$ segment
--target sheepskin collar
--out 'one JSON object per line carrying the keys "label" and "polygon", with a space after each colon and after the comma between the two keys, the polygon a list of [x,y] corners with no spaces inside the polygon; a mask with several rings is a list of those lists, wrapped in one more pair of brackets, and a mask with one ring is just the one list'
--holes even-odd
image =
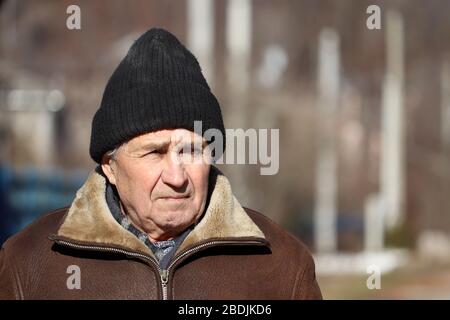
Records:
{"label": "sheepskin collar", "polygon": [[[139,239],[116,222],[109,209],[105,198],[106,177],[101,173],[101,169],[97,168],[90,175],[85,183],[78,191],[74,200],[57,233],[56,238],[67,240],[82,244],[87,243],[102,246],[113,246],[142,253],[153,256],[152,252]],[[205,243],[209,240],[225,240],[253,239],[261,241],[266,241],[263,233],[251,219],[233,195],[229,181],[218,169],[212,166],[210,176],[209,203],[205,212],[201,219],[179,247],[177,253],[201,243]]]}

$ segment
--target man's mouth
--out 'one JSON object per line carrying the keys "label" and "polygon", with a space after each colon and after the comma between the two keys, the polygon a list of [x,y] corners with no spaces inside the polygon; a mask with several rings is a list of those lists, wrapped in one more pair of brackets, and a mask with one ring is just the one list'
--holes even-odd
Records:
{"label": "man's mouth", "polygon": [[186,195],[184,196],[174,196],[164,197],[160,197],[160,199],[165,200],[178,200],[178,201],[187,199],[190,197]]}

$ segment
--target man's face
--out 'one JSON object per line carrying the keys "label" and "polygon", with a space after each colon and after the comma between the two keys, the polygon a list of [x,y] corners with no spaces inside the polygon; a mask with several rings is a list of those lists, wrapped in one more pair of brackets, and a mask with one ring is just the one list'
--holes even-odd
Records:
{"label": "man's face", "polygon": [[203,158],[202,149],[206,146],[201,137],[190,131],[183,129],[175,130],[162,130],[145,134],[132,139],[120,147],[113,159],[107,156],[103,157],[102,168],[110,183],[116,186],[121,200],[122,208],[129,216],[136,227],[147,233],[152,241],[166,240],[173,238],[199,219],[205,208],[208,190],[208,182],[210,163]]}

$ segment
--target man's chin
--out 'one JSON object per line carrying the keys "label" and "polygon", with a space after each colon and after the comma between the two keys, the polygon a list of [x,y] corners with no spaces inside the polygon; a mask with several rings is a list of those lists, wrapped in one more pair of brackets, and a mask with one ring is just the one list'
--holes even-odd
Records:
{"label": "man's chin", "polygon": [[164,227],[166,229],[182,229],[185,225],[186,227],[190,225],[190,219],[188,217],[192,216],[189,210],[183,209],[173,209],[169,210],[166,210],[160,214],[163,218],[163,220],[160,225]]}

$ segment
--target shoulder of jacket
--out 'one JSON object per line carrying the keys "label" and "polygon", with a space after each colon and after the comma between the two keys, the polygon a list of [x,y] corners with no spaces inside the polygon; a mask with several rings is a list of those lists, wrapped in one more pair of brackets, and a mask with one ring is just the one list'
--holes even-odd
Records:
{"label": "shoulder of jacket", "polygon": [[32,268],[36,267],[35,262],[41,260],[45,260],[45,255],[41,255],[52,247],[52,243],[48,236],[56,231],[68,209],[69,208],[62,208],[43,215],[35,221],[11,237],[2,245],[0,258],[3,267],[0,266],[0,282],[5,282],[1,285],[9,286],[10,290],[4,293],[8,299],[26,299],[26,294],[24,290],[23,283],[28,283],[32,273]]}
{"label": "shoulder of jacket", "polygon": [[68,206],[52,211],[41,216],[29,225],[6,240],[2,246],[3,249],[7,252],[11,250],[13,252],[18,249],[22,251],[32,247],[42,241],[48,239],[49,234],[56,232],[64,217],[68,210]]}
{"label": "shoulder of jacket", "polygon": [[255,210],[244,207],[245,211],[249,216],[265,235],[272,247],[279,247],[284,249],[283,251],[290,255],[291,259],[297,257],[308,264],[314,263],[311,251],[308,248],[300,239],[278,224],[265,215]]}

